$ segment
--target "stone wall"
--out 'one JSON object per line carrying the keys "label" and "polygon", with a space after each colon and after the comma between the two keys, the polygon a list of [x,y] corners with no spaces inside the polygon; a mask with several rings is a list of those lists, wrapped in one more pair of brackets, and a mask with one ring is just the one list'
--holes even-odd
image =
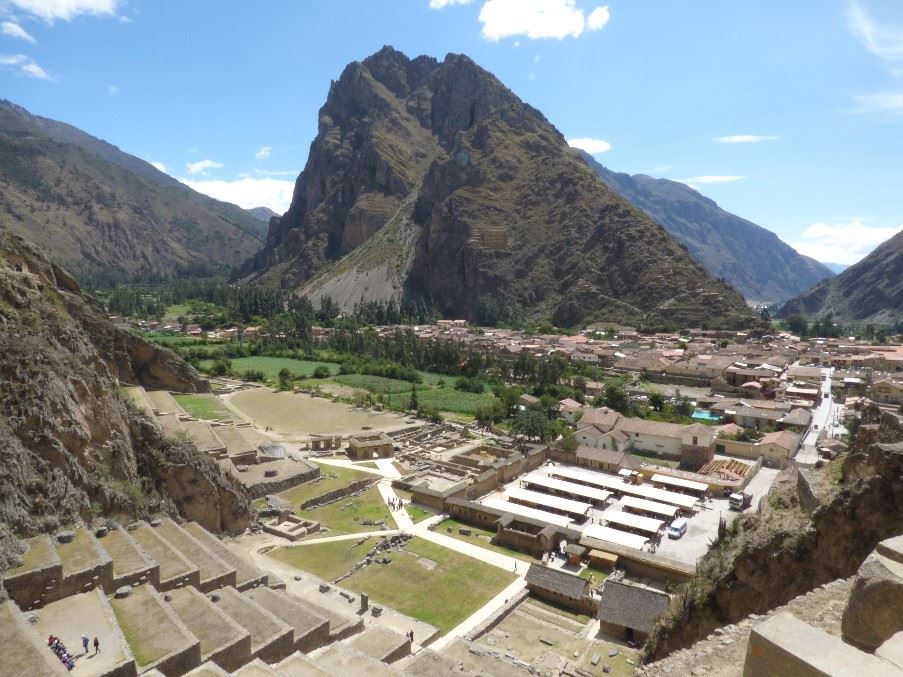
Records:
{"label": "stone wall", "polygon": [[6,574],[3,584],[10,598],[23,610],[31,610],[42,606],[52,600],[47,598],[56,588],[62,578],[62,565],[53,545],[51,537],[46,534],[35,538],[41,539],[48,552],[48,560],[42,565],[19,574],[13,569]]}
{"label": "stone wall", "polygon": [[314,497],[306,501],[299,506],[301,510],[307,510],[329,504],[349,495],[362,491],[378,483],[379,477],[358,480],[344,487],[339,488]]}

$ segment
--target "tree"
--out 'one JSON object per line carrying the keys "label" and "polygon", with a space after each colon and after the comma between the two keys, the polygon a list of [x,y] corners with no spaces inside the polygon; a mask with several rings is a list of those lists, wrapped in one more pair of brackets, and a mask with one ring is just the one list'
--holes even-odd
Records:
{"label": "tree", "polygon": [[808,320],[801,314],[795,314],[788,317],[785,322],[786,326],[792,333],[797,334],[801,337],[803,337],[807,334],[808,326]]}
{"label": "tree", "polygon": [[629,398],[623,386],[616,384],[611,384],[606,386],[604,397],[604,405],[625,415],[628,412],[630,404]]}
{"label": "tree", "polygon": [[417,393],[416,389],[416,385],[412,383],[411,390],[409,405],[409,410],[415,410],[413,411],[419,410]]}
{"label": "tree", "polygon": [[282,368],[278,373],[278,386],[279,390],[289,390],[292,388],[293,380],[293,375],[288,368]]}
{"label": "tree", "polygon": [[662,394],[658,392],[651,392],[649,396],[649,402],[655,411],[660,412],[664,410],[665,400]]}
{"label": "tree", "polygon": [[567,429],[562,435],[561,439],[557,443],[558,448],[567,453],[571,454],[575,454],[578,447],[578,442],[573,432]]}
{"label": "tree", "polygon": [[695,409],[689,399],[685,395],[677,398],[673,406],[675,413],[682,417],[689,417]]}
{"label": "tree", "polygon": [[318,365],[314,370],[312,374],[312,378],[317,379],[329,378],[331,375],[330,369],[324,365]]}
{"label": "tree", "polygon": [[520,435],[528,439],[537,439],[543,442],[549,438],[552,428],[552,424],[545,412],[538,408],[531,407],[525,410],[519,411],[515,416],[512,422],[511,430],[516,434]]}

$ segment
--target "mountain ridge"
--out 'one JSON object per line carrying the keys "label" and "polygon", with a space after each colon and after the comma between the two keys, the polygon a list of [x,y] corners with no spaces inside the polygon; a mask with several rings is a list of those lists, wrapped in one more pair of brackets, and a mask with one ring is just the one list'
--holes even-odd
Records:
{"label": "mountain ridge", "polygon": [[827,266],[795,251],[771,231],[722,209],[714,201],[682,183],[640,174],[633,176],[608,169],[583,150],[577,152],[612,189],[640,208],[689,249],[690,253],[714,275],[725,279],[751,302],[759,303],[783,302],[834,274]]}
{"label": "mountain ridge", "polygon": [[[42,118],[40,122],[20,107],[3,102],[0,106],[0,222],[45,250],[52,258],[80,277],[110,282],[165,279],[180,274],[207,274],[226,272],[258,249],[261,240],[245,227],[250,222],[256,230],[266,226],[233,205],[218,202],[193,191],[156,170],[152,166],[70,126]],[[138,166],[166,178],[155,181],[122,166],[130,158]],[[45,133],[44,128],[53,128],[58,139],[64,133],[82,138],[82,142],[59,141]],[[113,162],[96,154],[87,139],[93,139],[94,144],[119,162]]]}
{"label": "mountain ridge", "polygon": [[[448,54],[442,62],[426,55],[410,59],[388,46],[363,61],[350,63],[331,86],[306,165],[296,183],[291,208],[281,217],[271,220],[266,246],[240,269],[239,279],[307,292],[313,279],[322,287],[342,288],[345,299],[364,300],[399,296],[430,301],[445,315],[477,318],[486,304],[523,308],[529,315],[550,317],[567,326],[595,316],[679,324],[705,321],[744,324],[752,320],[740,295],[707,274],[688,252],[647,216],[612,192],[568,147],[562,134],[539,112],[464,55]],[[373,237],[389,223],[395,226],[381,238]]]}
{"label": "mountain ridge", "polygon": [[782,318],[798,313],[814,317],[820,317],[831,314],[835,321],[854,321],[879,324],[892,324],[903,319],[903,229],[895,235],[878,246],[866,257],[834,277],[819,283],[802,294],[788,301],[778,312]]}

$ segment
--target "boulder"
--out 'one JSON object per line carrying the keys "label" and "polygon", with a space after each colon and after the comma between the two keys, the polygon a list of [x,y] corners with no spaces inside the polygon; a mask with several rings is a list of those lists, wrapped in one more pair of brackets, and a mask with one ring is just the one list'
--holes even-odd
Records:
{"label": "boulder", "polygon": [[75,536],[75,532],[70,530],[66,530],[58,533],[56,537],[59,543],[69,543],[73,541]]}
{"label": "boulder", "polygon": [[845,641],[869,652],[873,652],[893,635],[903,629],[903,564],[876,553],[872,553],[863,563],[856,577],[842,620],[842,634]]}
{"label": "boulder", "polygon": [[129,586],[123,586],[118,588],[115,592],[115,597],[118,599],[122,599],[128,597],[132,594],[132,588]]}

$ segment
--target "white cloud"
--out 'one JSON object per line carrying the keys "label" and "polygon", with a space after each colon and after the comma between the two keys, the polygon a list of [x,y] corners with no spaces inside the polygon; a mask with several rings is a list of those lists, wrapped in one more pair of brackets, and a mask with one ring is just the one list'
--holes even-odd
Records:
{"label": "white cloud", "polygon": [[167,169],[164,163],[156,161],[151,161],[150,164],[154,167],[161,172],[166,173]]}
{"label": "white cloud", "polygon": [[0,55],[0,67],[16,70],[21,74],[26,76],[49,81],[54,81],[54,78],[51,76],[29,56],[22,54],[16,54],[12,55]]}
{"label": "white cloud", "polygon": [[24,29],[19,25],[10,21],[3,21],[0,25],[0,31],[5,36],[24,40],[35,45],[37,41]]}
{"label": "white cloud", "polygon": [[608,152],[612,147],[610,143],[602,139],[586,137],[580,137],[571,139],[566,142],[572,147],[581,149],[592,155]]}
{"label": "white cloud", "polygon": [[113,96],[117,95],[119,92],[119,88],[115,85],[110,84],[107,88],[107,91],[108,95]]}
{"label": "white cloud", "polygon": [[672,179],[675,181],[683,183],[687,185],[695,190],[699,189],[701,185],[705,185],[723,183],[733,182],[741,180],[745,178],[744,176],[732,175],[704,175],[700,176],[682,179]]}
{"label": "white cloud", "polygon": [[539,63],[541,60],[541,55],[537,54],[535,54],[533,59],[534,63]]}
{"label": "white cloud", "polygon": [[888,91],[857,96],[853,97],[857,105],[854,112],[883,114],[892,117],[903,117],[903,91]]}
{"label": "white cloud", "polygon": [[608,6],[600,6],[593,10],[589,15],[587,19],[587,30],[592,31],[600,30],[602,28],[610,21],[610,12]]}
{"label": "white cloud", "polygon": [[262,146],[255,154],[255,159],[262,160],[270,157],[272,153],[272,146]]}
{"label": "white cloud", "polygon": [[855,218],[845,223],[814,223],[804,230],[799,240],[790,244],[798,251],[819,261],[851,265],[859,261],[880,244],[895,235],[902,228],[886,227],[874,227],[865,225],[862,219]]}
{"label": "white cloud", "polygon": [[897,24],[883,24],[875,21],[860,3],[853,1],[848,4],[847,13],[847,19],[848,27],[854,35],[865,47],[869,51],[884,61],[891,71],[897,74],[903,74],[903,25]]}
{"label": "white cloud", "polygon": [[116,0],[5,0],[7,4],[41,19],[48,23],[52,23],[56,20],[69,21],[78,16],[83,14],[95,16],[110,16],[114,15],[120,2]]}
{"label": "white cloud", "polygon": [[730,135],[728,136],[716,137],[715,141],[719,143],[727,144],[759,143],[778,139],[778,136],[764,135]]}
{"label": "white cloud", "polygon": [[284,213],[290,204],[294,187],[294,181],[269,178],[250,178],[246,177],[231,181],[223,180],[195,180],[183,178],[179,180],[193,189],[214,198],[237,204],[245,209],[249,209],[260,206],[265,206],[280,214]]}
{"label": "white cloud", "polygon": [[577,7],[576,0],[486,0],[479,14],[479,20],[482,25],[482,36],[491,41],[497,41],[507,37],[523,35],[530,39],[578,37],[586,30],[599,30],[608,22],[610,15],[607,6],[599,6],[591,12],[587,21],[584,9]]}
{"label": "white cloud", "polygon": [[461,5],[466,5],[470,4],[473,0],[430,0],[429,5],[430,9],[439,10],[444,8],[448,6]]}
{"label": "white cloud", "polygon": [[186,169],[189,174],[194,175],[205,175],[208,169],[218,169],[223,167],[224,165],[218,162],[208,159],[204,159],[199,161],[186,164]]}

